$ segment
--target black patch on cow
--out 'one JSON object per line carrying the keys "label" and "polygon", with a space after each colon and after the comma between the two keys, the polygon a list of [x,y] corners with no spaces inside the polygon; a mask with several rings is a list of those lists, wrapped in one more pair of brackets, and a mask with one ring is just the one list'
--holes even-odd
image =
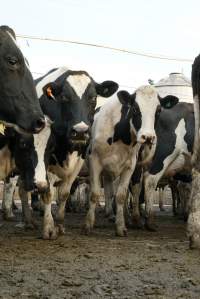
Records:
{"label": "black patch on cow", "polygon": [[184,137],[185,143],[186,141],[188,151],[191,153],[193,152],[194,136],[195,126],[195,122],[194,113],[193,104],[188,104],[188,113],[186,117],[183,119],[185,119],[186,135]]}
{"label": "black patch on cow", "polygon": [[186,127],[187,133],[184,138],[184,139],[188,146],[188,151],[190,148],[190,153],[193,145],[194,133],[194,123],[192,109],[192,104],[182,102],[178,104],[169,110],[163,109],[160,114],[160,116],[157,122],[156,129],[155,127],[157,138],[157,144],[155,154],[152,162],[150,168],[149,173],[153,175],[157,174],[163,169],[164,165],[164,161],[168,156],[172,154],[175,148],[176,140],[176,136],[175,131],[181,119],[184,119],[186,123]]}

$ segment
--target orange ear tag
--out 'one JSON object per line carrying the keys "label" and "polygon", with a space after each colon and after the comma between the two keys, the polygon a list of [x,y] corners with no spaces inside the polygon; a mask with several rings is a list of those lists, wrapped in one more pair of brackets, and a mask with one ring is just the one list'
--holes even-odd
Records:
{"label": "orange ear tag", "polygon": [[52,92],[52,91],[51,87],[48,87],[46,91],[47,92],[47,96],[54,100],[55,100],[55,98]]}

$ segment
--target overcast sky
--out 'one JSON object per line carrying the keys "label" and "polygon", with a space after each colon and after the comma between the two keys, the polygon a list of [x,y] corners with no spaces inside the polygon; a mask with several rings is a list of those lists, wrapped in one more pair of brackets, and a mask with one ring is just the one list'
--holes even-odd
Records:
{"label": "overcast sky", "polygon": [[[200,51],[200,0],[169,0],[165,1],[157,0],[40,0],[8,0],[2,2],[0,13],[1,24],[8,25],[14,29],[17,34],[31,35],[61,39],[73,40],[106,45],[132,50],[183,58],[193,59]],[[44,73],[53,67],[65,65],[72,69],[80,69],[88,71],[96,81],[102,81],[108,79],[112,79],[123,85],[137,87],[142,84],[147,84],[149,77],[157,81],[172,72],[182,72],[190,79],[191,63],[175,62],[147,58],[108,50],[68,44],[18,39],[18,43],[29,61],[32,72]]]}

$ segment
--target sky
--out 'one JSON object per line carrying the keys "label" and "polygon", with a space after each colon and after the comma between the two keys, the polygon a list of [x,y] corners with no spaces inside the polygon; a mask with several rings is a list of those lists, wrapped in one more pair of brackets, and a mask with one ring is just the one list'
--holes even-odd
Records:
{"label": "sky", "polygon": [[[189,59],[193,60],[200,53],[200,0],[137,0],[33,0],[8,0],[2,1],[0,13],[1,25],[8,25],[14,29],[16,34],[29,35],[52,38],[72,40],[97,44],[137,51]],[[18,38],[18,44],[29,62],[31,70],[35,78],[53,68],[59,66],[64,65],[74,70],[86,70],[98,83],[107,80],[113,80],[119,83],[121,89],[132,91],[141,85],[148,84],[148,79],[153,79],[155,83],[172,72],[183,72],[189,79],[191,75],[191,63],[169,61],[154,59],[102,49],[71,44],[31,40]]]}

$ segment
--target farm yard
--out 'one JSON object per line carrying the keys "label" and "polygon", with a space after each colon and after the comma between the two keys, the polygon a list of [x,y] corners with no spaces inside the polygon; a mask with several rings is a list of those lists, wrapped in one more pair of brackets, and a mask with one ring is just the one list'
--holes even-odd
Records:
{"label": "farm yard", "polygon": [[200,82],[199,15],[200,5],[199,1],[119,0],[52,0],[35,1],[19,0],[15,1],[4,1],[1,6],[0,43],[0,299],[200,299]]}
{"label": "farm yard", "polygon": [[[129,228],[128,237],[120,238],[115,236],[113,228],[114,224],[109,222],[104,216],[103,211],[98,211],[96,227],[90,236],[81,235],[81,228],[85,215],[78,213],[66,213],[66,235],[60,236],[57,240],[45,241],[41,239],[41,224],[39,230],[26,230],[20,225],[21,217],[21,211],[15,212],[17,218],[12,222],[4,221],[0,229],[0,298],[4,299],[17,298],[52,298],[82,298],[86,299],[107,298],[145,298],[152,299],[199,298],[200,288],[200,268],[199,251],[190,251],[189,244],[185,231],[186,227],[183,221],[172,216],[171,206],[167,205],[165,212],[157,212],[156,222],[158,226],[158,232],[149,232],[145,230],[134,230]],[[41,222],[41,216],[36,218]]]}

